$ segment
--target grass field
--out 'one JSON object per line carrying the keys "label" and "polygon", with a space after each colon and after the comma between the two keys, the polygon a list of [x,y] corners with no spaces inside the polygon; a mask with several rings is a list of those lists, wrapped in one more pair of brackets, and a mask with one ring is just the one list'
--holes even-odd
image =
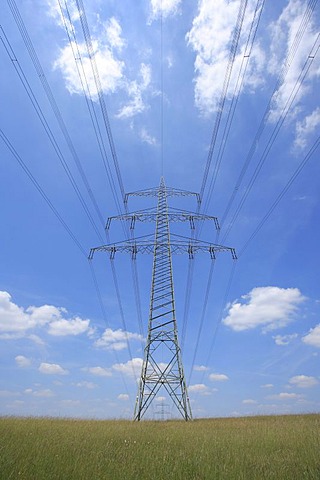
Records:
{"label": "grass field", "polygon": [[197,420],[187,423],[180,421],[157,422],[101,421],[36,418],[0,418],[0,480],[19,479],[37,480],[48,479],[71,480],[89,479],[93,480],[108,479],[112,480],[145,479],[161,480],[166,479],[196,480],[213,479],[261,480],[266,479],[285,480],[320,479],[320,415],[301,415],[297,416],[279,416]]}

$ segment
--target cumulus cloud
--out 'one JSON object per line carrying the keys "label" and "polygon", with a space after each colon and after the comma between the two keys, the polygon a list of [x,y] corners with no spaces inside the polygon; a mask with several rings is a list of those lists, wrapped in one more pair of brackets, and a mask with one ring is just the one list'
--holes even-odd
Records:
{"label": "cumulus cloud", "polygon": [[247,295],[243,295],[240,301],[233,302],[229,308],[228,315],[224,318],[223,323],[235,331],[242,331],[262,327],[264,332],[284,327],[290,323],[294,318],[299,306],[305,299],[298,288],[282,288],[268,286],[270,287],[258,287],[251,290]]}
{"label": "cumulus cloud", "polygon": [[272,395],[271,394],[268,398],[276,400],[298,400],[304,398],[304,396],[300,394],[284,392],[281,393]]}
{"label": "cumulus cloud", "polygon": [[[305,3],[300,0],[289,0],[286,6],[281,13],[278,19],[271,24],[269,28],[270,37],[271,41],[270,46],[270,53],[268,65],[268,70],[270,74],[279,75],[279,65],[283,64],[283,59],[288,56],[287,66],[290,66],[286,73],[285,80],[280,86],[274,97],[269,119],[272,121],[277,121],[279,114],[284,109],[292,91],[295,87],[297,81],[307,58],[314,44],[317,34],[312,17],[304,34],[302,42],[292,51],[290,50],[297,34],[302,18],[306,8]],[[308,78],[297,94],[294,105],[291,108],[291,121],[301,110],[293,107],[308,93],[310,84],[315,77],[319,75],[316,67],[309,71]]]}
{"label": "cumulus cloud", "polygon": [[42,397],[46,398],[53,397],[55,394],[50,389],[34,390],[30,388],[29,388],[24,391],[25,394],[32,395],[36,397]]}
{"label": "cumulus cloud", "polygon": [[190,385],[188,388],[188,392],[191,393],[197,393],[203,395],[210,395],[211,393],[209,387],[204,384],[193,384],[195,385]]}
{"label": "cumulus cloud", "polygon": [[319,382],[315,377],[311,376],[302,375],[299,375],[292,377],[289,381],[290,384],[300,388],[309,388],[319,384]]}
{"label": "cumulus cloud", "polygon": [[276,345],[283,346],[289,345],[288,344],[292,341],[298,337],[298,334],[290,334],[286,335],[279,335],[273,336],[273,338],[275,341]]}
{"label": "cumulus cloud", "polygon": [[244,404],[251,405],[249,404],[253,405],[258,403],[258,402],[252,399],[245,399],[241,402]]}
{"label": "cumulus cloud", "polygon": [[114,330],[107,328],[99,339],[95,342],[95,346],[100,348],[104,348],[108,350],[122,350],[127,348],[127,342],[134,340],[142,340],[142,336],[140,334],[129,332],[123,331],[122,329]]}
{"label": "cumulus cloud", "polygon": [[38,328],[45,328],[50,335],[60,336],[71,335],[78,335],[84,333],[91,334],[93,330],[89,326],[90,320],[83,320],[78,317],[72,318],[66,318],[68,313],[65,308],[57,307],[52,305],[30,306],[25,309],[15,304],[12,300],[11,296],[8,292],[0,291],[0,338],[13,339],[25,336],[39,344],[44,344],[37,334],[28,334],[30,330]]}
{"label": "cumulus cloud", "polygon": [[[141,113],[148,107],[144,95],[151,82],[151,66],[141,63],[135,80],[126,75],[126,65],[121,56],[127,44],[122,32],[122,28],[118,19],[111,17],[106,21],[102,21],[99,15],[95,15],[96,20],[91,37],[93,53],[89,55],[85,41],[81,42],[78,35],[77,43],[73,40],[62,47],[57,58],[54,63],[53,68],[60,71],[67,89],[72,94],[87,95],[97,102],[99,93],[110,94],[120,91],[126,95],[128,99],[123,104],[116,116],[120,118],[130,118]],[[72,11],[72,23],[66,20],[66,27],[72,39],[79,28],[79,15],[77,11]],[[60,8],[51,0],[52,5],[49,5],[49,11],[60,27],[65,28],[62,18]],[[98,71],[98,82],[96,76],[95,64]],[[74,57],[77,57],[77,64]]]}
{"label": "cumulus cloud", "polygon": [[22,355],[19,355],[15,357],[15,360],[18,367],[23,368],[27,367],[31,365],[31,360],[26,357]]}
{"label": "cumulus cloud", "polygon": [[272,388],[275,386],[273,384],[269,383],[270,384],[265,384],[261,385],[261,388]]}
{"label": "cumulus cloud", "polygon": [[98,366],[94,367],[86,367],[82,369],[84,371],[96,376],[106,377],[110,377],[112,376],[112,372],[111,369],[102,367],[101,366]]}
{"label": "cumulus cloud", "polygon": [[208,367],[201,365],[195,365],[194,367],[194,371],[205,372],[203,371],[208,371],[209,369]]}
{"label": "cumulus cloud", "polygon": [[60,366],[61,365],[48,363],[42,362],[39,367],[39,371],[44,374],[53,375],[66,375],[69,373],[68,370],[65,369]]}
{"label": "cumulus cloud", "polygon": [[[223,84],[228,62],[230,44],[239,10],[240,0],[199,0],[198,15],[194,18],[191,30],[187,33],[186,38],[188,44],[196,54],[194,66],[195,74],[195,102],[200,111],[205,115],[216,111],[219,99],[223,90]],[[234,64],[234,73],[230,79],[228,95],[231,98],[236,86],[240,66],[245,53],[245,48],[250,29],[250,25],[253,17],[254,7],[253,3],[249,2],[243,24],[238,51]],[[247,77],[250,81],[250,88],[255,87],[263,83],[262,73],[265,62],[265,56],[257,42],[255,48],[251,51]]]}
{"label": "cumulus cloud", "polygon": [[319,130],[320,122],[320,107],[316,109],[302,120],[297,122],[296,127],[296,136],[294,144],[297,149],[302,150],[306,148],[308,141],[311,135],[317,130]]}
{"label": "cumulus cloud", "polygon": [[162,402],[166,401],[166,397],[162,396],[159,396],[155,398],[155,401],[158,402]]}
{"label": "cumulus cloud", "polygon": [[93,389],[97,386],[95,383],[86,381],[82,381],[75,383],[75,386],[82,388]]}
{"label": "cumulus cloud", "polygon": [[75,318],[67,320],[68,319],[60,319],[50,323],[48,329],[48,334],[55,336],[78,335],[84,333],[88,333],[90,329],[89,328],[90,320],[83,320],[79,317],[75,317]]}
{"label": "cumulus cloud", "polygon": [[302,338],[302,341],[307,344],[315,347],[320,348],[320,324],[317,325],[317,326],[312,329],[309,330],[309,333]]}
{"label": "cumulus cloud", "polygon": [[149,21],[150,23],[157,18],[158,18],[162,15],[163,19],[169,16],[172,16],[178,13],[181,2],[181,0],[150,0],[151,12],[150,18]]}
{"label": "cumulus cloud", "polygon": [[227,375],[218,373],[213,373],[209,375],[209,379],[212,381],[217,382],[221,382],[229,380],[229,377]]}
{"label": "cumulus cloud", "polygon": [[129,399],[129,395],[127,394],[119,394],[117,398],[122,401],[128,401]]}
{"label": "cumulus cloud", "polygon": [[125,363],[121,363],[115,364],[111,367],[114,371],[119,372],[125,375],[132,377],[132,376],[136,377],[140,376],[143,360],[143,359],[138,357],[131,360],[130,360]]}

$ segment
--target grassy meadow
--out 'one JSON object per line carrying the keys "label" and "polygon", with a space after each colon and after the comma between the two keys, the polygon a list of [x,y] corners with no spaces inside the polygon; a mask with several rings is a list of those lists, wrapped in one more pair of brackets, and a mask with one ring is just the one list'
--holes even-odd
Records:
{"label": "grassy meadow", "polygon": [[145,422],[82,420],[43,418],[24,418],[8,417],[0,418],[0,480],[18,479],[39,480],[45,479],[74,480],[126,479],[145,480],[179,479],[188,480],[222,479],[231,480],[269,479],[284,480],[320,479],[320,415],[309,415],[256,417],[196,420],[192,422],[172,421]]}

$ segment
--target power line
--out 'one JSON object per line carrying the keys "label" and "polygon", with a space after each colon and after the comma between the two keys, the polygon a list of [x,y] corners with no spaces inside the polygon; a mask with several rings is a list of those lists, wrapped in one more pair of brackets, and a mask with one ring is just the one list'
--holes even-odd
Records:
{"label": "power line", "polygon": [[220,168],[227,142],[230,132],[236,109],[244,81],[245,76],[256,36],[265,1],[266,0],[257,0],[256,6],[251,24],[250,29],[241,63],[239,70],[237,79],[228,113],[221,140],[216,162],[214,173],[212,176],[205,204],[204,211],[206,212],[210,203]]}
{"label": "power line", "polygon": [[256,180],[273,144],[277,137],[281,127],[283,124],[302,84],[309,70],[320,47],[320,34],[318,34],[309,54],[305,62],[298,78],[290,94],[268,141],[251,178],[245,191],[240,201],[229,225],[223,236],[223,240],[224,242],[234,225],[235,222]]}
{"label": "power line", "polygon": [[316,4],[318,0],[309,0],[307,7],[302,18],[295,36],[286,56],[272,92],[272,93],[261,120],[247,156],[227,205],[225,210],[221,218],[221,225],[224,225],[225,221],[242,183],[245,174],[254,155],[259,141],[266,126],[270,115],[272,102],[276,94],[280,87],[284,82],[290,68],[292,62],[298,50],[301,41],[311,17]]}
{"label": "power line", "polygon": [[212,281],[215,263],[212,260],[210,267],[210,269],[207,284],[202,311],[201,318],[199,324],[198,332],[196,340],[196,343],[192,360],[189,378],[188,385],[190,385],[190,383],[196,358],[198,351],[200,339],[204,323],[207,308]]}
{"label": "power line", "polygon": [[73,241],[84,256],[87,257],[87,253],[75,235],[67,224],[63,219],[58,211],[54,206],[51,201],[42,188],[22,159],[11,143],[8,138],[5,134],[1,128],[0,131],[0,135],[5,144],[26,174],[43,198],[51,210],[58,219]]}
{"label": "power line", "polygon": [[254,231],[245,243],[240,251],[239,255],[240,257],[244,253],[248,246],[258,233],[269,218],[292,184],[300,174],[307,163],[315,152],[319,146],[320,142],[320,136],[319,136],[293,174],[285,186],[262,219],[259,223]]}
{"label": "power line", "polygon": [[42,125],[57,156],[84,210],[99,239],[103,238],[90,212],[68,165],[63,154],[49,125],[39,103],[27,78],[26,77],[22,68],[1,25],[0,27],[0,38],[9,57],[30,100]]}
{"label": "power line", "polygon": [[[59,5],[62,18],[66,33],[68,37],[69,43],[75,62],[78,75],[84,95],[93,128],[108,180],[109,185],[119,214],[121,212],[121,208],[117,193],[116,188],[106,150],[99,123],[94,105],[93,99],[83,62],[74,26],[69,28],[68,25],[72,26],[72,20],[68,6],[65,0],[65,7],[68,19],[68,21],[65,16],[61,2],[61,0],[58,0]],[[69,34],[71,29],[71,35]]]}
{"label": "power line", "polygon": [[[248,0],[241,0],[238,16],[231,43],[228,62],[224,80],[223,86],[217,108],[217,114],[212,134],[210,146],[202,183],[200,191],[201,200],[203,197],[211,164],[218,133],[223,112],[229,85],[234,63],[239,40],[247,6]],[[215,172],[217,168],[217,163],[214,168]]]}
{"label": "power line", "polygon": [[84,5],[82,0],[76,0],[77,7],[85,41],[95,83],[100,106],[101,107],[102,115],[107,134],[114,165],[122,198],[123,202],[125,198],[125,192],[122,179],[115,147],[112,134],[107,110],[100,79],[91,37]]}

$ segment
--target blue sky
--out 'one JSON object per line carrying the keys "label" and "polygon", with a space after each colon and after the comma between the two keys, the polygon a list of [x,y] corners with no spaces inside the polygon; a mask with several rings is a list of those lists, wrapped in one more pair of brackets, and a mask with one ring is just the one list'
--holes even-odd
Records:
{"label": "blue sky", "polygon": [[[118,215],[121,194],[98,98],[106,105],[124,191],[129,192],[159,185],[162,169],[167,186],[203,193],[201,212],[220,218],[221,230],[218,240],[212,222],[205,223],[196,234],[202,240],[234,247],[239,255],[235,266],[229,253],[217,254],[207,305],[203,308],[211,264],[209,254],[198,254],[194,260],[191,294],[186,294],[189,259],[179,254],[173,260],[178,327],[192,410],[194,417],[319,412],[320,385],[319,198],[320,55],[319,50],[320,9],[318,3],[299,0],[266,1],[212,0],[84,1],[86,17],[72,0],[59,2],[55,0],[8,1],[2,6],[1,35],[1,170],[0,383],[0,415],[44,415],[104,418],[132,418],[146,333],[153,257],[142,255],[136,259],[139,296],[134,288],[132,260],[124,254],[117,254],[112,267],[107,254],[95,253],[91,269],[86,258],[91,248],[107,242],[102,224],[110,216]],[[99,74],[98,93],[80,21],[86,18],[92,38],[92,51]],[[148,417],[177,415],[165,395],[158,396]],[[129,199],[128,211],[154,207],[153,198]],[[195,199],[170,199],[170,207],[196,211]],[[111,222],[110,241],[123,241],[124,233],[119,222]],[[101,152],[88,110],[97,120],[106,155]],[[153,233],[153,223],[136,225],[136,236]],[[190,236],[187,224],[171,224],[173,233]]]}

